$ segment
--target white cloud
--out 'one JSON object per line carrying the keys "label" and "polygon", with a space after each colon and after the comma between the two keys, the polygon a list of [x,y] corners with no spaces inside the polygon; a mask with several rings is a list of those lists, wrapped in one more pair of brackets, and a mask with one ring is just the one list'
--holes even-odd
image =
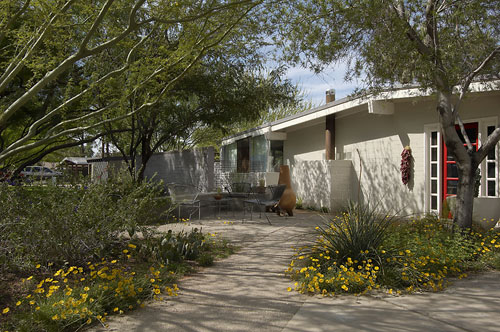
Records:
{"label": "white cloud", "polygon": [[290,68],[287,73],[287,77],[294,83],[298,85],[305,93],[305,99],[311,100],[317,106],[325,104],[325,92],[332,88],[336,90],[336,100],[347,96],[353,92],[358,85],[354,82],[345,82],[344,79],[346,68],[345,64],[339,64],[339,65],[328,67],[322,73],[317,74],[305,68],[299,67]]}

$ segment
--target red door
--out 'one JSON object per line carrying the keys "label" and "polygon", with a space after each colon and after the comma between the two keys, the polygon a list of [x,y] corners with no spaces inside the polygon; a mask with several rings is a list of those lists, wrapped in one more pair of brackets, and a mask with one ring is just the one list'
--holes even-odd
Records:
{"label": "red door", "polygon": [[[453,196],[457,194],[458,178],[458,171],[456,163],[451,155],[448,155],[446,145],[442,141],[443,161],[443,201],[449,196]],[[467,134],[471,143],[477,152],[478,146],[478,123],[469,123],[464,125]],[[458,134],[465,146],[466,146],[465,141],[461,133],[458,124],[456,128]]]}

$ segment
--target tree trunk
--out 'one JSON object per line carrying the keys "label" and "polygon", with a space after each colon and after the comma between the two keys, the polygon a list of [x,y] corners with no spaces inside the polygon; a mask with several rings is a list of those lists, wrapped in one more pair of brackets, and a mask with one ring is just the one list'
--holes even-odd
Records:
{"label": "tree trunk", "polygon": [[146,134],[143,134],[143,136],[141,140],[141,166],[137,173],[136,181],[139,183],[142,183],[144,179],[144,175],[147,164],[153,153],[152,152],[150,148],[151,141],[150,140],[150,136]]}
{"label": "tree trunk", "polygon": [[449,154],[453,157],[456,162],[459,177],[458,184],[454,219],[454,223],[463,229],[472,227],[472,216],[474,192],[474,188],[475,172],[478,166],[472,162],[473,151],[467,151],[455,128],[455,122],[456,118],[453,112],[452,96],[451,92],[438,91],[438,104],[437,108],[443,139]]}
{"label": "tree trunk", "polygon": [[470,228],[472,225],[472,220],[473,206],[475,182],[475,177],[477,166],[475,167],[469,163],[465,165],[459,165],[457,164],[459,177],[457,191],[456,204],[455,213],[453,217],[454,223],[462,229]]}
{"label": "tree trunk", "polygon": [[143,154],[141,157],[141,166],[139,170],[138,169],[137,177],[136,181],[139,183],[142,183],[144,179],[145,175],[145,171],[147,164],[150,159],[152,155],[152,153],[148,152],[150,153]]}

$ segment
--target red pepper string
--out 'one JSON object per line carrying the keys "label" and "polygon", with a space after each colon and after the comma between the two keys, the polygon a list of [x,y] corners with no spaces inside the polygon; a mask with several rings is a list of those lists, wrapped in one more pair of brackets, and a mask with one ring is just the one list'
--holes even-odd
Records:
{"label": "red pepper string", "polygon": [[402,178],[403,185],[407,185],[410,179],[411,163],[411,159],[412,155],[411,154],[411,150],[409,147],[405,147],[402,152],[401,155],[402,159],[401,160],[401,165],[400,169]]}

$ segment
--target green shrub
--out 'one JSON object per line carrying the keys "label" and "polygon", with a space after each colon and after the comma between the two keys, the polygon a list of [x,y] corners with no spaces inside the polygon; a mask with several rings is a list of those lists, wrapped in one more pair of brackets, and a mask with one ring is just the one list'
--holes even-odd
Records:
{"label": "green shrub", "polygon": [[194,228],[191,232],[187,233],[182,231],[178,233],[173,233],[170,229],[167,233],[157,234],[146,234],[146,239],[142,242],[138,248],[141,255],[146,259],[151,259],[154,261],[164,264],[178,263],[187,260],[196,260],[205,248],[205,235],[202,234],[201,230]]}
{"label": "green shrub", "polygon": [[65,263],[73,265],[80,265],[92,259],[102,257],[110,252],[120,239],[119,234],[125,231],[132,237],[141,225],[152,222],[162,216],[149,213],[157,206],[163,204],[165,199],[161,197],[160,185],[148,183],[137,185],[121,178],[121,182],[81,185],[70,187],[42,186],[8,186],[0,183],[0,244],[0,274],[5,271],[29,273],[37,263],[43,266],[50,264],[61,265]]}
{"label": "green shrub", "polygon": [[206,267],[211,266],[214,264],[214,256],[211,254],[207,253],[203,253],[197,258],[197,262],[198,262],[200,266]]}
{"label": "green shrub", "polygon": [[355,260],[362,260],[367,258],[371,258],[376,249],[380,246],[387,236],[387,231],[392,219],[384,214],[379,214],[377,210],[367,205],[353,203],[350,202],[345,212],[335,218],[328,224],[317,228],[322,246],[322,251],[327,251],[331,253],[335,253],[337,258],[337,264],[341,264],[347,261],[348,258]]}
{"label": "green shrub", "polygon": [[303,209],[304,207],[303,205],[303,201],[301,197],[297,197],[296,202],[296,209]]}
{"label": "green shrub", "polygon": [[[318,228],[318,237],[314,244],[299,249],[286,272],[290,274],[292,278],[297,280],[296,289],[301,292],[329,294],[342,293],[363,293],[373,289],[384,288],[390,293],[405,291],[428,290],[437,291],[446,288],[448,277],[453,276],[461,278],[467,276],[467,271],[474,271],[500,267],[500,235],[494,232],[480,233],[472,231],[468,233],[453,232],[447,220],[430,217],[414,220],[410,222],[389,223],[386,218],[377,222],[374,213],[361,209],[352,209],[334,220],[326,227]],[[364,221],[365,229],[358,228]]]}

